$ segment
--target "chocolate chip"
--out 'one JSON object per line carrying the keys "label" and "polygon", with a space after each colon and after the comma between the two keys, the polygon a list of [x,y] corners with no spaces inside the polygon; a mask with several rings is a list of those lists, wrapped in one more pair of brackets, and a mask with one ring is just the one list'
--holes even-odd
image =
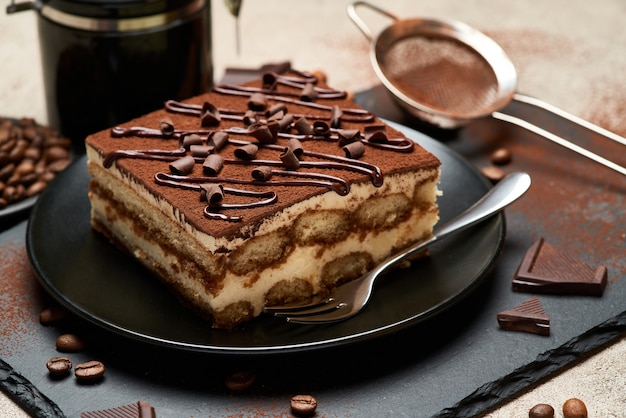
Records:
{"label": "chocolate chip", "polygon": [[503,179],[506,175],[506,173],[501,169],[495,166],[487,166],[485,167],[484,167],[480,170],[483,175],[493,183],[496,183]]}
{"label": "chocolate chip", "polygon": [[99,361],[94,360],[76,365],[74,372],[75,376],[79,382],[84,383],[92,383],[100,380],[103,376],[106,370],[104,364]]}
{"label": "chocolate chip", "polygon": [[529,418],[554,418],[554,408],[547,404],[542,403],[534,406],[530,409],[529,414]]}
{"label": "chocolate chip", "polygon": [[56,347],[58,351],[63,352],[79,352],[84,350],[85,344],[81,338],[74,334],[68,334],[59,335],[56,341]]}
{"label": "chocolate chip", "polygon": [[299,160],[302,155],[304,151],[302,144],[297,138],[290,138],[287,143],[287,149],[288,147]]}
{"label": "chocolate chip", "polygon": [[501,148],[496,150],[491,154],[490,159],[493,164],[500,165],[504,165],[508,164],[511,160],[512,159],[512,155],[510,151],[505,148]]}
{"label": "chocolate chip", "polygon": [[218,131],[213,134],[209,139],[209,145],[211,145],[218,151],[225,147],[228,144],[229,140],[229,136],[226,132]]}
{"label": "chocolate chip", "polygon": [[313,396],[309,395],[294,395],[291,399],[290,403],[292,412],[296,415],[301,416],[307,416],[312,415],[315,411],[317,407],[317,400]]}
{"label": "chocolate chip", "polygon": [[587,409],[585,404],[582,400],[575,398],[571,398],[566,401],[563,406],[563,412],[564,418],[587,418],[588,414]]}
{"label": "chocolate chip", "polygon": [[174,132],[175,128],[171,118],[167,117],[162,119],[159,123],[160,128],[161,132],[165,135],[172,135]]}
{"label": "chocolate chip", "polygon": [[232,391],[239,392],[248,389],[253,384],[256,379],[256,375],[249,371],[243,371],[230,374],[225,380],[225,384],[228,389]]}
{"label": "chocolate chip", "polygon": [[47,361],[46,366],[48,370],[50,375],[55,378],[65,377],[70,373],[72,366],[72,361],[67,357],[53,357]]}

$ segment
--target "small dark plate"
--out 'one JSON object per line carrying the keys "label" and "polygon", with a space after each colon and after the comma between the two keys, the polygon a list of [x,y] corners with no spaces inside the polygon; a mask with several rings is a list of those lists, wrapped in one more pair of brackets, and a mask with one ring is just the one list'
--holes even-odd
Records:
{"label": "small dark plate", "polygon": [[[86,160],[83,156],[65,171],[45,190],[32,210],[27,232],[27,248],[30,259],[43,287],[64,306],[81,317],[105,329],[136,340],[176,349],[224,354],[264,354],[313,350],[344,345],[376,338],[419,323],[448,309],[478,286],[501,252],[505,234],[504,215],[500,214],[468,230],[441,242],[431,248],[430,257],[415,263],[409,268],[395,270],[379,281],[372,300],[363,312],[350,320],[328,325],[300,325],[288,323],[281,319],[263,316],[232,330],[215,330],[184,307],[149,273],[133,259],[119,251],[90,228],[90,206],[87,196],[89,178],[86,168]],[[395,126],[441,159],[442,169],[440,208],[442,222],[447,221],[479,199],[491,187],[476,168],[444,145],[406,127]]]}

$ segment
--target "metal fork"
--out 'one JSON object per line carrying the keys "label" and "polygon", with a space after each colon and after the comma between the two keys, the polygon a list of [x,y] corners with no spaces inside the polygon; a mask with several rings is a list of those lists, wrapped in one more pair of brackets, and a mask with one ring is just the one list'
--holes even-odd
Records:
{"label": "metal fork", "polygon": [[383,272],[448,236],[465,229],[497,213],[516,200],[524,194],[530,186],[531,182],[530,175],[519,172],[510,174],[495,185],[479,200],[466,210],[447,223],[435,229],[432,235],[411,245],[399,253],[389,257],[370,271],[361,277],[341,285],[334,289],[330,297],[320,302],[304,305],[286,305],[266,307],[265,312],[280,317],[285,317],[288,322],[307,324],[321,324],[335,322],[347,319],[356,315],[364,308],[370,299],[375,281]]}

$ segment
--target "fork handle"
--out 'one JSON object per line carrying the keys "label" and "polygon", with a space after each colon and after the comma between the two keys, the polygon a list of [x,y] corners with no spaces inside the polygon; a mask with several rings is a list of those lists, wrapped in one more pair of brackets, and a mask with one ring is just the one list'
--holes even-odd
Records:
{"label": "fork handle", "polygon": [[435,229],[432,235],[417,242],[400,253],[392,256],[376,267],[371,274],[376,274],[420,252],[430,245],[456,232],[459,232],[499,212],[522,196],[529,189],[531,182],[531,178],[527,173],[517,172],[508,175],[500,181],[493,187],[479,200],[463,212],[445,224]]}

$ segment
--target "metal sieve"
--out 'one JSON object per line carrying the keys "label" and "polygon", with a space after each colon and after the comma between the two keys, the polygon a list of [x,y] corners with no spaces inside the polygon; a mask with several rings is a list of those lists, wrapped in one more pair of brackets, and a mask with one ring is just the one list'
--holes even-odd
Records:
{"label": "metal sieve", "polygon": [[[498,111],[514,99],[546,110],[626,146],[626,139],[620,136],[535,98],[517,93],[517,73],[509,57],[497,43],[481,32],[461,22],[451,20],[422,18],[400,19],[393,14],[367,2],[358,1],[348,5],[347,11],[350,18],[371,43],[370,58],[374,69],[378,77],[397,103],[410,114],[433,125],[447,129],[459,127],[477,118],[488,116],[517,125],[582,155],[626,176],[625,168],[573,143],[519,118]],[[376,36],[356,10],[361,5],[395,21]]]}

